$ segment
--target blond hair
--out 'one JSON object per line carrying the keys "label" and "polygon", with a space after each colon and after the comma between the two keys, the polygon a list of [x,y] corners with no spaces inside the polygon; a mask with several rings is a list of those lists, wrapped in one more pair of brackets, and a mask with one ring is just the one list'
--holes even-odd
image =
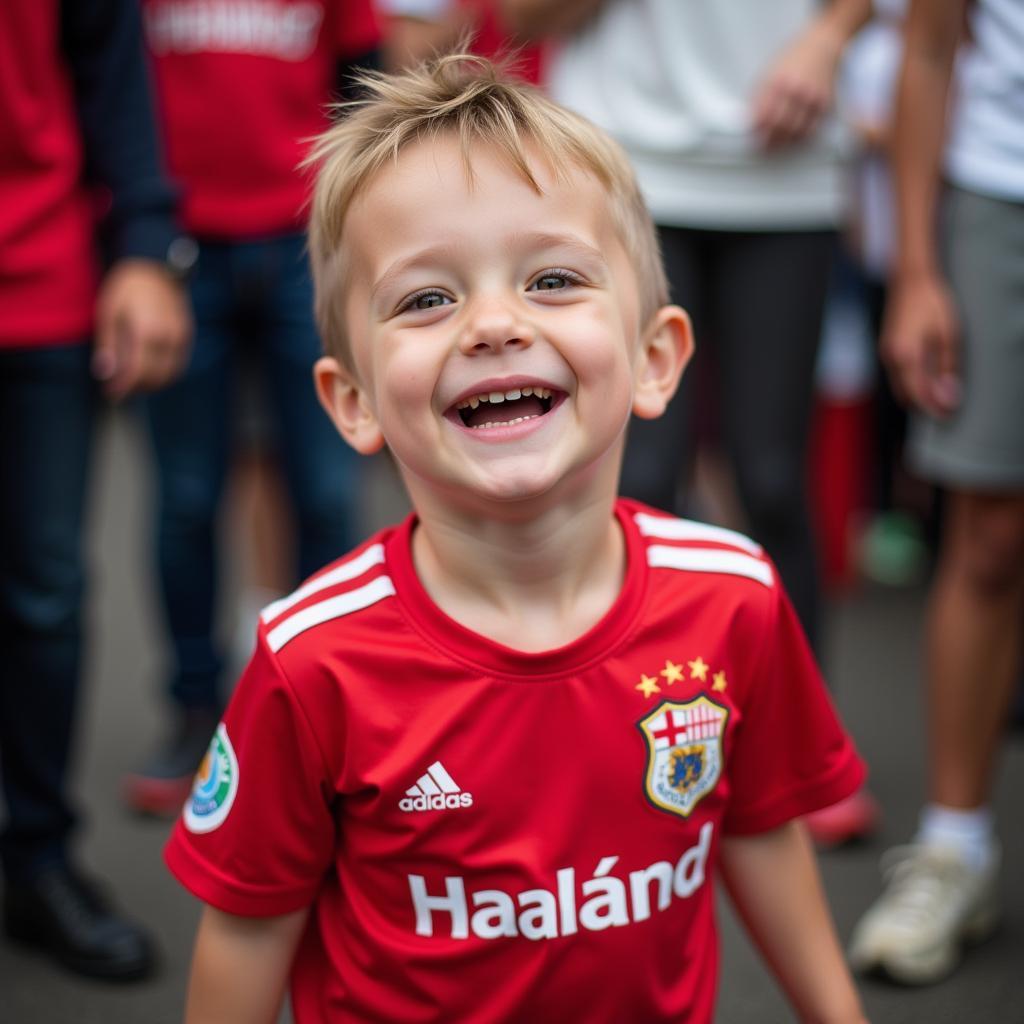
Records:
{"label": "blond hair", "polygon": [[341,243],[345,217],[354,197],[389,160],[396,160],[403,148],[417,141],[447,136],[459,141],[469,175],[471,148],[480,142],[494,146],[538,193],[542,191],[530,167],[528,146],[538,150],[556,176],[563,177],[572,167],[589,171],[608,192],[613,220],[625,248],[634,265],[639,286],[642,323],[668,301],[668,290],[655,230],[626,154],[603,130],[544,97],[535,87],[502,78],[495,64],[471,54],[450,54],[396,75],[369,73],[360,76],[363,97],[337,108],[345,115],[318,137],[304,165],[317,168],[309,226],[309,250],[315,289],[316,321],[327,351],[349,362],[343,308],[345,261]]}

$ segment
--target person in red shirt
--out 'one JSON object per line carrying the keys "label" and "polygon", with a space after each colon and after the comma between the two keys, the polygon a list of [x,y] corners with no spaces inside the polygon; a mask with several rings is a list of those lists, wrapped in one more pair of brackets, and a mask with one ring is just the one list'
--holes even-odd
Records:
{"label": "person in red shirt", "polygon": [[[0,844],[4,883],[3,927],[9,937],[36,945],[75,971],[111,980],[141,977],[153,966],[153,945],[140,927],[116,913],[77,865],[72,847],[77,818],[66,786],[81,666],[82,550],[86,488],[94,421],[99,408],[98,380],[111,399],[159,386],[180,370],[187,352],[191,321],[179,277],[187,268],[193,243],[177,236],[173,218],[175,196],[160,168],[137,9],[130,0],[59,3],[55,0],[11,0],[0,5],[0,643],[0,769],[6,813]],[[100,241],[110,261],[100,259]]]}
{"label": "person in red shirt", "polygon": [[310,248],[326,355],[316,366],[318,396],[342,436],[362,455],[390,448],[416,511],[264,610],[255,653],[217,732],[165,853],[172,872],[204,902],[185,1017],[191,1022],[272,1019],[289,979],[296,1023],[364,1021],[711,1021],[718,962],[712,879],[720,872],[748,927],[802,1018],[838,1023],[862,1021],[799,816],[847,795],[863,782],[864,768],[836,716],[774,566],[757,544],[734,532],[685,521],[615,497],[628,415],[659,416],[676,388],[693,345],[686,313],[670,304],[649,217],[624,154],[605,134],[524,85],[501,81],[486,60],[459,54],[371,86],[369,99],[319,140]]}
{"label": "person in red shirt", "polygon": [[[224,654],[214,625],[218,593],[217,516],[233,452],[233,409],[243,377],[257,390],[256,407],[266,407],[271,454],[280,466],[293,513],[279,527],[284,535],[294,522],[296,562],[290,576],[299,580],[352,546],[358,495],[356,462],[322,416],[308,388],[312,366],[319,354],[302,228],[309,182],[298,170],[310,140],[328,124],[328,105],[338,98],[352,68],[372,61],[379,32],[370,0],[146,0],[142,5],[145,36],[153,64],[169,167],[183,190],[182,225],[199,243],[199,258],[189,286],[197,324],[193,355],[181,379],[147,403],[158,478],[157,561],[163,609],[172,649],[167,690],[172,710],[166,737],[124,781],[124,798],[134,810],[176,816],[221,712]],[[292,548],[283,534],[277,543]]]}

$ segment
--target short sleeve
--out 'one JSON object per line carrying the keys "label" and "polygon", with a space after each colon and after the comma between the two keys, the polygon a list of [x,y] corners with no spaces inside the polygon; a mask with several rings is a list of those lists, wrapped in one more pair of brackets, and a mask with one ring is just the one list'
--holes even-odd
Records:
{"label": "short sleeve", "polygon": [[166,847],[164,856],[173,875],[198,898],[226,912],[246,916],[273,916],[308,906],[332,863],[336,834],[333,784],[318,742],[288,679],[262,639],[238,685],[196,778],[192,793]]}
{"label": "short sleeve", "polygon": [[753,669],[752,680],[727,755],[732,791],[724,822],[724,831],[734,834],[750,834],[774,829],[787,821],[832,804],[855,792],[864,782],[865,770],[852,742],[841,725],[804,634],[786,594],[777,583],[773,593],[766,634]]}

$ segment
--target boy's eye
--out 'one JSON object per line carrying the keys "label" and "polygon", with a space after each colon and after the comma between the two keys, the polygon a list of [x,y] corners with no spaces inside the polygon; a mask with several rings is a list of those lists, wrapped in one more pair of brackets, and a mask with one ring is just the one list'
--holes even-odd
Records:
{"label": "boy's eye", "polygon": [[404,312],[410,310],[427,310],[451,303],[453,300],[448,296],[436,291],[424,291],[412,295],[401,304],[398,312]]}
{"label": "boy's eye", "polygon": [[565,278],[554,275],[546,275],[535,281],[535,286],[537,290],[552,290],[561,288],[565,286],[566,282]]}
{"label": "boy's eye", "polygon": [[561,290],[581,282],[578,276],[567,270],[552,270],[544,273],[535,279],[530,285],[528,290],[543,291]]}

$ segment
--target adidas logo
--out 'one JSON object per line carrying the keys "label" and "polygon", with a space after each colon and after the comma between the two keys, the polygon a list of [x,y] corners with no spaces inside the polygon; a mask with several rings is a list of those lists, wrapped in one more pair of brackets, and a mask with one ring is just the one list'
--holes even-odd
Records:
{"label": "adidas logo", "polygon": [[435,761],[411,788],[406,790],[406,796],[399,801],[400,809],[407,812],[433,810],[452,809],[471,806],[473,802],[472,795],[461,790],[439,761]]}

